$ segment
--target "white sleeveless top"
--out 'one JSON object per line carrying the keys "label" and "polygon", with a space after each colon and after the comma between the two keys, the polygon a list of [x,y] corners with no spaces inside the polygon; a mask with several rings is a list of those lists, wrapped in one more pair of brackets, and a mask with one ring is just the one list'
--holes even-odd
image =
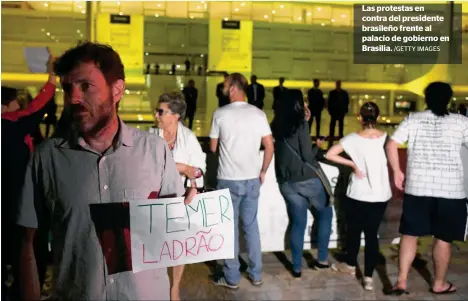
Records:
{"label": "white sleeveless top", "polygon": [[357,177],[354,173],[351,174],[346,196],[359,201],[370,202],[387,202],[392,196],[389,177],[389,172],[387,164],[387,159],[385,151],[385,145],[387,134],[385,134],[381,137],[377,138],[365,138],[356,133],[351,133],[340,140],[340,143],[345,151],[351,158],[360,170],[366,173],[366,177],[361,179]]}

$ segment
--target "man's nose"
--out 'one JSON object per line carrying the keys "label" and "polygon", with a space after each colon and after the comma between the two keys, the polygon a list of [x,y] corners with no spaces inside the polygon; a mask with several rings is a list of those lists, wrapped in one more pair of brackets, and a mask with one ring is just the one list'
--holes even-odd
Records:
{"label": "man's nose", "polygon": [[82,102],[83,100],[83,93],[80,87],[80,85],[72,85],[71,98],[71,103],[74,104],[78,104]]}

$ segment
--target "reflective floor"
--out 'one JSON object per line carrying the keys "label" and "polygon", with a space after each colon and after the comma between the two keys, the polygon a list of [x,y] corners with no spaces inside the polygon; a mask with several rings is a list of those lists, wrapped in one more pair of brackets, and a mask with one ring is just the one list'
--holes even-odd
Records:
{"label": "reflective floor", "polygon": [[[419,255],[416,259],[409,276],[408,285],[409,295],[397,297],[386,296],[383,291],[389,288],[396,279],[397,275],[398,249],[396,245],[381,245],[381,250],[387,264],[380,264],[374,274],[374,291],[368,292],[363,289],[358,279],[354,276],[338,274],[332,271],[318,271],[308,268],[306,258],[311,258],[307,254],[315,255],[315,250],[305,252],[303,263],[303,275],[301,280],[294,279],[285,268],[284,262],[291,259],[289,252],[281,253],[263,253],[263,276],[264,284],[260,287],[253,287],[245,277],[241,278],[240,288],[236,291],[215,286],[210,283],[210,276],[216,268],[213,263],[206,263],[194,264],[186,266],[181,286],[181,294],[182,300],[468,300],[468,246],[464,244],[454,245],[451,264],[448,275],[448,280],[453,282],[458,288],[457,293],[450,295],[434,295],[429,292],[429,283],[433,274],[431,260],[431,239],[425,238],[420,240],[418,251]],[[52,276],[52,272],[49,268],[46,288],[50,288],[50,283]],[[361,250],[359,263],[363,264],[362,250]],[[46,289],[43,293],[46,297],[50,290]],[[331,261],[337,261],[333,257]],[[245,253],[242,257],[246,259]]]}

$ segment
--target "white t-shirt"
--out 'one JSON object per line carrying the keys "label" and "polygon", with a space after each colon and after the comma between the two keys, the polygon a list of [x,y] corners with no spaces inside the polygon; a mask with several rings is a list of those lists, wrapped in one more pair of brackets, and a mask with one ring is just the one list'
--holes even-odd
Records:
{"label": "white t-shirt", "polygon": [[356,133],[351,133],[340,140],[340,144],[353,161],[361,171],[365,172],[366,177],[361,179],[357,177],[354,172],[350,176],[350,180],[347,191],[347,196],[358,201],[371,202],[385,202],[390,199],[392,195],[389,178],[386,154],[385,153],[385,144],[387,135],[385,134],[378,138],[365,138]]}
{"label": "white t-shirt", "polygon": [[464,189],[464,175],[461,154],[462,144],[468,144],[468,118],[460,114],[450,114],[440,118],[430,111],[409,114],[392,135],[392,139],[398,143],[402,144],[408,141],[407,167],[405,185],[405,192],[412,195],[419,196],[438,197],[452,199],[462,199],[466,197]]}
{"label": "white t-shirt", "polygon": [[215,139],[219,139],[219,146],[220,152],[218,172],[218,179],[229,180],[248,180],[258,178],[260,174],[262,163],[260,152],[261,141],[263,137],[271,135],[271,130],[266,116],[264,112],[256,107],[245,102],[234,102],[230,104],[217,109],[214,113],[210,134],[210,138]]}

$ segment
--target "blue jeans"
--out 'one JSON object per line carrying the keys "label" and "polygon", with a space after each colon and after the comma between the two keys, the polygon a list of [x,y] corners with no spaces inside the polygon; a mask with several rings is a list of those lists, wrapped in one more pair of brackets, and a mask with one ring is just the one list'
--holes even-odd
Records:
{"label": "blue jeans", "polygon": [[287,182],[280,184],[280,190],[287,204],[287,209],[291,224],[291,237],[290,246],[291,244],[293,270],[300,273],[302,265],[302,256],[304,243],[304,239],[307,222],[307,213],[308,209],[314,209],[314,215],[318,220],[318,235],[317,239],[318,251],[318,262],[326,262],[328,259],[328,247],[330,239],[333,214],[333,209],[328,203],[324,187],[319,178],[313,178],[308,180],[299,182]]}
{"label": "blue jeans", "polygon": [[241,275],[240,272],[240,265],[238,257],[239,251],[239,217],[240,217],[247,245],[248,253],[249,267],[247,271],[250,277],[254,280],[261,280],[262,266],[262,257],[259,228],[257,220],[258,204],[260,189],[260,180],[258,179],[235,181],[218,179],[217,190],[229,188],[232,199],[235,225],[234,232],[235,246],[234,259],[225,260],[223,272],[227,282],[231,284],[239,284]]}

